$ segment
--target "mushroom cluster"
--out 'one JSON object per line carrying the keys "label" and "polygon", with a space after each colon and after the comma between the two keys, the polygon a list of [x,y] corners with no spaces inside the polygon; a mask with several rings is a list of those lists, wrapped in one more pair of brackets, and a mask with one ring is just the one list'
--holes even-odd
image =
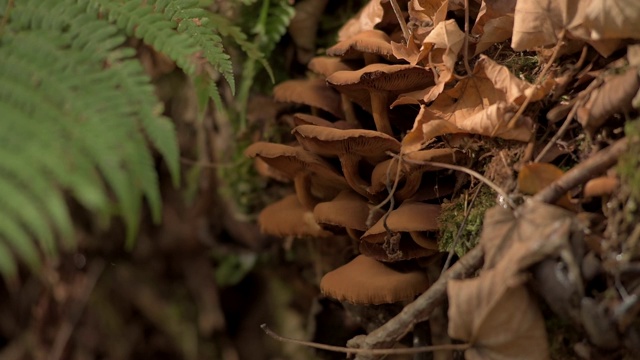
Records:
{"label": "mushroom cluster", "polygon": [[[378,304],[409,300],[426,290],[429,285],[425,270],[421,269],[417,260],[432,257],[439,252],[438,240],[440,203],[454,188],[452,172],[424,163],[429,161],[459,165],[466,161],[465,153],[442,142],[433,142],[419,151],[403,152],[403,135],[410,131],[419,110],[414,104],[392,106],[399,96],[435,87],[437,78],[430,67],[423,64],[410,64],[394,55],[393,47],[402,41],[400,28],[386,26],[384,31],[377,29],[363,29],[343,38],[334,46],[326,50],[326,55],[313,58],[308,64],[309,78],[289,80],[277,85],[273,92],[275,101],[293,103],[292,108],[310,109],[310,113],[294,113],[291,132],[296,141],[289,145],[261,142],[253,143],[245,152],[267,170],[262,171],[275,179],[294,182],[295,193],[263,209],[259,217],[260,229],[267,234],[280,237],[328,237],[346,235],[353,239],[359,252],[349,263],[324,275],[319,286],[324,295],[343,301],[359,304]],[[413,266],[392,266],[408,262],[413,262]]]}

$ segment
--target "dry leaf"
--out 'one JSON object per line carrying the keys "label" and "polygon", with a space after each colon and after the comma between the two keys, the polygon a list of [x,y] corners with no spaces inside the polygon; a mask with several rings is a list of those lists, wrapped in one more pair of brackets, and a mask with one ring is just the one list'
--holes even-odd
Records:
{"label": "dry leaf", "polygon": [[473,346],[465,352],[465,360],[541,360],[549,358],[548,344],[544,321],[536,303],[525,287],[519,284],[523,278],[505,279],[505,275],[496,270],[490,270],[482,273],[480,277],[466,280],[450,280],[447,289],[449,301],[449,320],[448,332],[451,337],[469,342]]}
{"label": "dry leaf", "polygon": [[605,77],[604,84],[592,92],[587,102],[577,110],[577,118],[587,132],[592,134],[603,125],[608,118],[614,114],[626,111],[630,109],[632,105],[632,100],[640,88],[640,80],[638,77],[638,71],[636,67],[629,67],[624,73]]}
{"label": "dry leaf", "polygon": [[423,48],[421,52],[421,58],[428,56],[429,66],[435,66],[438,70],[438,82],[448,82],[453,75],[454,68],[458,55],[464,44],[465,34],[459,28],[455,20],[451,19],[438,24],[428,36],[423,40]]}
{"label": "dry leaf", "polygon": [[[563,171],[554,165],[545,163],[531,163],[523,166],[518,176],[518,189],[524,194],[529,195],[533,195],[564,175],[564,171]],[[555,204],[569,210],[575,210],[576,206],[572,203],[568,194],[564,194]]]}
{"label": "dry leaf", "polygon": [[415,65],[421,60],[420,55],[420,50],[418,46],[415,41],[415,34],[411,33],[406,45],[392,41],[391,46],[393,54],[396,58],[405,60],[412,65]]}
{"label": "dry leaf", "polygon": [[524,102],[527,96],[531,96],[530,101],[539,101],[549,94],[555,85],[555,81],[550,77],[540,85],[534,85],[517,77],[505,66],[499,64],[486,56],[481,55],[482,64],[487,77],[494,84],[496,89],[500,90],[505,93],[507,102],[520,105]]}
{"label": "dry leaf", "polygon": [[408,5],[409,19],[409,25],[412,29],[412,33],[415,34],[416,39],[420,44],[431,30],[441,22],[445,20],[449,2],[449,0],[411,0]]}
{"label": "dry leaf", "polygon": [[587,2],[586,8],[584,12],[584,19],[583,26],[590,30],[590,36],[592,40],[609,39],[622,39],[627,38],[640,39],[640,2],[636,0],[592,0]]}
{"label": "dry leaf", "polygon": [[577,16],[580,0],[519,0],[515,8],[512,47],[514,50],[519,51],[536,48],[557,43],[560,32],[570,26]]}
{"label": "dry leaf", "polygon": [[471,31],[472,37],[477,38],[475,54],[476,56],[494,44],[508,39],[512,36],[514,20],[515,0],[506,0],[490,1],[483,0],[477,19]]}
{"label": "dry leaf", "polygon": [[357,15],[348,20],[341,28],[338,33],[338,42],[346,40],[365,30],[373,30],[376,24],[382,21],[384,10],[379,0],[372,0],[360,10]]}

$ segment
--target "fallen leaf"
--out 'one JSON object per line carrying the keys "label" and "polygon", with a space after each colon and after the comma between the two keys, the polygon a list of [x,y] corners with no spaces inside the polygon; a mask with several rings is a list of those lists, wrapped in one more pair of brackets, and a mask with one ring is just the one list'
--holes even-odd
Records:
{"label": "fallen leaf", "polygon": [[592,92],[587,102],[577,110],[577,119],[587,132],[592,134],[604,124],[606,120],[614,114],[624,112],[628,110],[632,107],[632,101],[640,88],[640,80],[638,77],[638,69],[635,67],[628,67],[624,73],[606,76],[603,84]]}
{"label": "fallen leaf", "polygon": [[421,60],[420,55],[420,49],[415,41],[415,34],[411,33],[406,45],[401,43],[391,41],[391,46],[393,54],[396,58],[405,60],[412,65],[415,65]]}
{"label": "fallen leaf", "polygon": [[475,55],[479,54],[494,44],[508,39],[512,36],[514,20],[515,0],[502,0],[492,1],[483,0],[481,6],[479,13],[471,32],[471,36],[477,39],[475,50]]}
{"label": "fallen leaf", "polygon": [[453,76],[454,68],[458,55],[464,44],[465,33],[460,30],[455,20],[451,19],[439,23],[428,36],[424,39],[421,54],[422,59],[428,57],[429,66],[435,66],[438,70],[438,82],[448,82]]}
{"label": "fallen leaf", "polygon": [[384,14],[384,10],[379,0],[372,0],[360,10],[357,15],[348,20],[341,28],[338,33],[338,42],[346,40],[365,30],[373,30],[375,26],[382,20]]}
{"label": "fallen leaf", "polygon": [[592,0],[587,2],[586,8],[584,12],[584,20],[583,25],[590,30],[590,35],[592,40],[609,39],[622,39],[627,38],[640,39],[640,2],[636,0]]}
{"label": "fallen leaf", "polygon": [[[518,189],[524,194],[529,195],[533,195],[564,175],[564,171],[552,164],[544,163],[531,163],[523,166],[520,171],[518,177]],[[571,202],[569,194],[565,193],[555,204],[571,211],[576,210],[576,206]]]}
{"label": "fallen leaf", "polygon": [[514,16],[514,24],[512,42],[512,48],[517,51],[531,49],[557,43],[562,30],[567,28],[571,25],[579,25],[572,22],[578,17],[578,10],[579,0],[519,0],[516,5]]}
{"label": "fallen leaf", "polygon": [[424,39],[438,24],[446,19],[446,15],[448,8],[449,0],[411,0],[408,5],[409,19],[409,24],[416,39],[420,43],[422,43]]}
{"label": "fallen leaf", "polygon": [[505,275],[496,270],[489,270],[482,273],[480,277],[464,280],[450,280],[447,287],[449,302],[449,319],[448,332],[451,337],[469,342],[472,346],[465,351],[465,360],[538,360],[549,359],[548,343],[544,320],[535,300],[521,283],[523,278],[505,279]]}
{"label": "fallen leaf", "polygon": [[534,85],[517,77],[505,66],[498,63],[483,55],[480,56],[486,77],[495,85],[495,88],[505,93],[505,100],[510,103],[514,103],[519,105],[523,103],[528,96],[531,96],[530,101],[539,101],[549,94],[555,85],[555,81],[550,77],[540,85]]}

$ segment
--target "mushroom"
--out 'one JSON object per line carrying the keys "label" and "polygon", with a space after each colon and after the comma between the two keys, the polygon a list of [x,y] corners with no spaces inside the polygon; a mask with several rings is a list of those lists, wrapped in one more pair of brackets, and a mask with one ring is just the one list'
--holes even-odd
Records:
{"label": "mushroom", "polygon": [[590,180],[586,183],[584,187],[583,194],[585,198],[594,197],[600,197],[610,195],[619,187],[620,183],[616,176],[602,176]]}
{"label": "mushroom", "polygon": [[258,221],[261,231],[265,234],[280,237],[292,236],[297,238],[306,236],[315,237],[328,237],[334,235],[330,232],[322,229],[315,221],[313,217],[313,213],[303,206],[298,200],[297,195],[293,194],[287,196],[280,200],[265,207],[259,214]]}
{"label": "mushroom", "polygon": [[273,95],[275,100],[281,102],[288,102],[307,105],[313,108],[318,108],[328,112],[339,118],[344,118],[340,102],[340,95],[328,87],[323,79],[295,79],[285,81],[277,85],[273,89]]}
{"label": "mushroom", "polygon": [[353,59],[364,58],[365,66],[379,62],[379,55],[391,60],[397,60],[393,54],[393,50],[391,44],[391,40],[387,34],[379,30],[367,30],[361,32],[354,36],[345,40],[339,42],[326,50],[327,55],[334,56],[339,56],[345,59]]}
{"label": "mushroom", "polygon": [[[367,230],[367,221],[370,212],[373,205],[356,193],[350,190],[343,190],[337,197],[330,201],[317,204],[313,212],[315,220],[321,227],[330,229],[335,227],[344,228],[352,239],[359,240],[360,236]],[[376,220],[383,214],[379,214]],[[356,234],[358,230],[360,234]]]}
{"label": "mushroom", "polygon": [[293,115],[293,122],[296,126],[305,125],[314,125],[324,127],[329,127],[339,129],[348,129],[359,128],[359,126],[354,126],[346,121],[340,120],[333,122],[327,120],[317,116],[301,113],[297,113]]}
{"label": "mushroom", "polygon": [[362,240],[370,243],[379,244],[383,243],[388,254],[392,260],[402,257],[399,253],[400,249],[401,233],[409,233],[414,242],[426,249],[431,250],[438,250],[438,246],[437,241],[434,236],[425,235],[424,232],[428,233],[438,231],[440,227],[438,219],[440,215],[440,205],[429,204],[417,202],[406,201],[396,209],[390,212],[389,216],[383,217],[374,224],[361,238]]}
{"label": "mushroom", "polygon": [[[339,190],[346,187],[345,180],[330,164],[318,156],[299,147],[294,147],[281,144],[262,142],[256,142],[248,147],[245,151],[245,155],[252,158],[258,158],[277,170],[279,174],[294,180],[295,189],[299,200],[307,209],[312,210],[319,201],[316,196],[312,193],[312,185],[315,183],[319,189],[330,189]],[[338,191],[333,191],[328,195],[333,195]],[[312,178],[312,174],[317,175]]]}
{"label": "mushroom", "polygon": [[[464,153],[451,148],[436,149],[424,150],[411,153],[405,154],[403,158],[410,161],[403,161],[400,170],[398,181],[404,180],[404,185],[395,192],[395,198],[399,200],[404,200],[414,195],[420,186],[423,173],[429,171],[436,171],[441,170],[441,168],[426,164],[421,165],[420,162],[431,161],[452,164],[465,158]],[[388,186],[387,182],[394,183],[397,171],[398,159],[388,159],[376,165],[372,173],[371,186],[368,191],[372,193],[378,193],[384,190]]]}
{"label": "mushroom", "polygon": [[[309,62],[308,67],[314,73],[321,75],[325,78],[338,71],[346,71],[355,70],[356,67],[344,62],[339,58],[323,56],[315,57]],[[341,93],[341,106],[347,122],[353,125],[352,127],[360,127],[351,101],[346,94]]]}
{"label": "mushroom", "polygon": [[345,301],[356,304],[369,305],[376,305],[411,300],[416,296],[427,290],[429,283],[427,273],[420,271],[400,272],[364,255],[360,255],[348,263],[328,273],[321,279],[320,287],[322,294],[340,301]]}
{"label": "mushroom", "polygon": [[373,164],[387,157],[386,151],[398,152],[400,148],[400,143],[392,137],[376,131],[356,129],[342,130],[311,125],[302,125],[293,129],[292,133],[296,136],[299,143],[307,150],[318,155],[339,158],[346,181],[354,190],[364,196],[371,198],[371,194],[367,192],[369,184],[362,179],[359,173],[359,162],[363,157]]}
{"label": "mushroom", "polygon": [[359,246],[359,250],[361,254],[383,262],[393,262],[417,259],[422,260],[430,257],[433,255],[438,254],[438,250],[428,249],[421,246],[407,237],[403,236],[402,235],[397,245],[397,251],[390,253],[389,248],[381,243],[372,243],[365,241],[360,241]]}
{"label": "mushroom", "polygon": [[412,91],[434,85],[432,71],[420,66],[402,65],[373,64],[356,71],[339,71],[327,77],[327,83],[337,89],[340,93],[344,93],[355,100],[362,97],[363,92],[368,93],[370,100],[370,107],[377,130],[388,135],[393,136],[388,114],[389,100],[394,100],[399,94]]}

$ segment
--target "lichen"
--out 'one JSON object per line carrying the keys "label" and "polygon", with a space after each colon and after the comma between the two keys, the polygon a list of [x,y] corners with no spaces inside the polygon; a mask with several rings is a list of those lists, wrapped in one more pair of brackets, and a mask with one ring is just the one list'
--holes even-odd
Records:
{"label": "lichen", "polygon": [[[496,195],[492,190],[485,186],[483,186],[468,212],[468,216],[465,216],[465,210],[471,201],[474,191],[470,191],[468,196],[462,194],[451,201],[443,203],[440,218],[440,237],[439,246],[441,251],[449,252],[455,245],[455,251],[458,256],[462,256],[476,245],[478,241],[482,227],[485,211],[496,204]],[[456,238],[463,221],[465,223],[456,244]]]}

